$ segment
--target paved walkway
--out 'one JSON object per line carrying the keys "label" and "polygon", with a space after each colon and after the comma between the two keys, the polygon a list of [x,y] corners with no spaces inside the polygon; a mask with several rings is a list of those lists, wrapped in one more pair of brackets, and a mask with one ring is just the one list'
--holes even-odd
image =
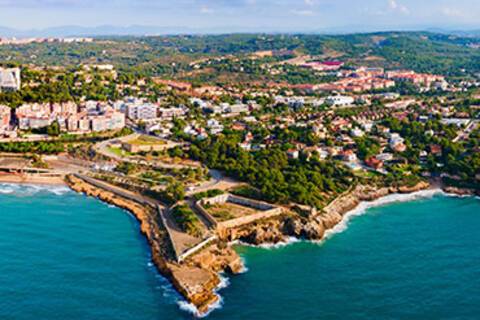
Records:
{"label": "paved walkway", "polygon": [[237,187],[244,185],[245,183],[237,181],[231,178],[225,177],[221,172],[217,170],[211,169],[209,172],[212,177],[212,179],[198,186],[187,192],[187,196],[191,196],[197,193],[203,192],[216,189],[224,191]]}

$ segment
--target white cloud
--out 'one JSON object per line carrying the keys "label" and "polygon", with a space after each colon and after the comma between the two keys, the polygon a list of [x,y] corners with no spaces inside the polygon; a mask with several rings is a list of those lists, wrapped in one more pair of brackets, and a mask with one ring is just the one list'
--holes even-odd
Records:
{"label": "white cloud", "polygon": [[315,1],[313,0],[304,0],[305,5],[309,6],[313,6],[315,3]]}
{"label": "white cloud", "polygon": [[391,10],[399,12],[403,14],[409,14],[410,12],[410,11],[405,5],[401,4],[396,0],[388,0],[388,3]]}

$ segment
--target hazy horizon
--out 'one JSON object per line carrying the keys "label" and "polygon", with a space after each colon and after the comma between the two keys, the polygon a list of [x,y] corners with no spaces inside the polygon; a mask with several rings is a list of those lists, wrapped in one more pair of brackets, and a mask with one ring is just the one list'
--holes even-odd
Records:
{"label": "hazy horizon", "polygon": [[100,29],[106,26],[112,26],[117,29],[139,29],[138,32],[147,31],[163,33],[161,29],[175,33],[220,33],[243,32],[311,32],[344,33],[386,31],[405,31],[435,29],[460,30],[472,30],[480,28],[476,18],[480,15],[480,7],[474,0],[425,0],[420,2],[412,0],[372,0],[366,1],[344,0],[178,0],[173,3],[163,0],[151,1],[105,0],[100,2],[92,0],[0,0],[0,34],[15,30],[18,34],[55,28]]}

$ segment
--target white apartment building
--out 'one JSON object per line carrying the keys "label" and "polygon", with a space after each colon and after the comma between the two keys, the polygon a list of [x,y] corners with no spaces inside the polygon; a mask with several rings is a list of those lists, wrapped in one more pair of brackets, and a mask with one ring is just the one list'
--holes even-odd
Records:
{"label": "white apartment building", "polygon": [[160,118],[167,120],[175,118],[177,118],[185,116],[186,112],[187,112],[185,108],[181,107],[174,107],[170,108],[163,108],[159,109]]}
{"label": "white apartment building", "polygon": [[355,101],[353,97],[347,96],[342,96],[338,95],[340,96],[331,96],[327,97],[325,101],[328,105],[335,106],[345,106],[352,105],[354,102]]}
{"label": "white apartment building", "polygon": [[21,87],[21,73],[20,68],[0,68],[0,92],[3,91],[15,91],[20,89]]}
{"label": "white apartment building", "polygon": [[[61,130],[73,132],[78,131],[84,132],[95,131],[93,132],[122,129],[125,125],[125,115],[106,105],[102,106],[92,101],[89,105],[80,110],[75,103],[70,102],[59,104],[25,104],[19,107],[15,111],[15,115],[20,130],[36,129],[43,128],[50,125],[55,122],[59,123]],[[96,104],[96,108],[92,107]]]}
{"label": "white apartment building", "polygon": [[145,103],[141,104],[134,104],[128,105],[127,110],[127,117],[133,120],[146,120],[153,119],[157,118],[157,113],[158,109],[157,105],[150,103]]}

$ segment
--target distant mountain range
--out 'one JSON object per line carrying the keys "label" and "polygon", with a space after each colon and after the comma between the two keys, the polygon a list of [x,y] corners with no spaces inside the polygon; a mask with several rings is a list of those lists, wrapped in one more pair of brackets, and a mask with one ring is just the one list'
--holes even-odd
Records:
{"label": "distant mountain range", "polygon": [[298,33],[313,32],[317,33],[320,31],[291,30],[287,31],[272,27],[237,27],[233,26],[225,27],[198,28],[186,27],[168,27],[137,25],[125,26],[103,25],[94,27],[70,26],[65,26],[53,27],[42,29],[36,29],[22,30],[5,27],[0,27],[0,37],[15,37],[19,38],[32,37],[63,37],[86,36],[96,37],[97,36],[137,36],[160,35],[197,34],[214,34],[237,33]]}
{"label": "distant mountain range", "polygon": [[71,26],[65,26],[53,27],[42,29],[36,29],[22,30],[5,27],[0,27],[0,37],[15,37],[19,38],[32,37],[62,37],[85,36],[136,36],[153,35],[168,34],[201,33],[197,30],[188,28],[170,27],[161,27],[136,25],[123,27],[110,25],[104,25],[102,26],[93,27]]}
{"label": "distant mountain range", "polygon": [[320,29],[302,30],[283,30],[273,27],[230,27],[195,28],[187,27],[164,27],[139,25],[123,26],[104,25],[93,27],[71,26],[65,26],[53,27],[42,29],[35,29],[23,30],[0,26],[0,37],[5,37],[9,38],[14,37],[18,38],[37,37],[69,37],[82,36],[87,37],[110,36],[137,36],[160,35],[195,34],[211,34],[234,33],[311,33],[334,34],[363,33],[392,30],[413,31],[425,31],[469,37],[476,37],[480,36],[480,30],[475,30],[465,31],[461,30],[421,27],[404,27],[400,28],[390,27],[386,27],[381,30],[377,28],[365,26],[354,26],[336,27]]}

